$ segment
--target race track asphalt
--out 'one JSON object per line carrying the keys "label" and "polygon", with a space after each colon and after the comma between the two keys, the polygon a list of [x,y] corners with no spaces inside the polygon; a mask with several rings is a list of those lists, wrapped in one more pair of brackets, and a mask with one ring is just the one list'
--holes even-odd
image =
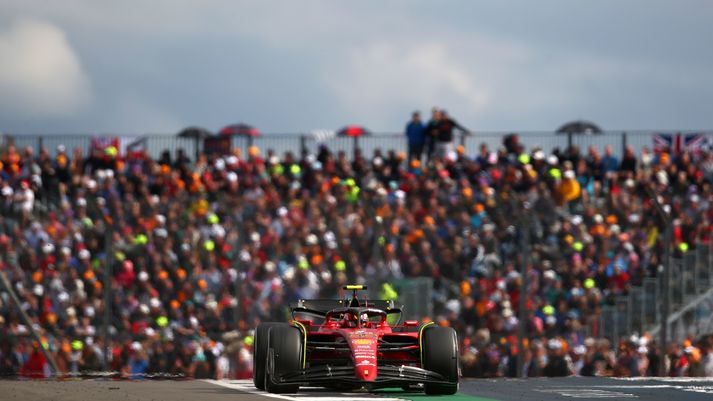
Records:
{"label": "race track asphalt", "polygon": [[515,379],[478,380],[474,379],[462,380],[458,395],[436,397],[426,396],[419,392],[405,392],[401,390],[384,390],[370,393],[366,392],[343,393],[313,388],[301,389],[300,393],[280,395],[267,394],[254,388],[251,381],[237,381],[233,380],[215,381],[187,380],[181,381],[159,380],[131,381],[117,381],[101,379],[91,380],[38,381],[18,380],[0,380],[0,400],[7,401],[226,401],[272,401],[276,399],[290,401],[396,401],[400,400],[423,401],[524,401],[595,400],[610,399],[615,400],[686,401],[713,400],[713,378],[690,379],[686,378],[617,379],[568,377],[564,378],[519,380]]}

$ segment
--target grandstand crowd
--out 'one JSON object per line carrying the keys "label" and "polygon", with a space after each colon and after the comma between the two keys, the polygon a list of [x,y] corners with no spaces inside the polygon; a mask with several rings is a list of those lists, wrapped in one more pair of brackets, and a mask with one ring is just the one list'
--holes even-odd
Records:
{"label": "grandstand crowd", "polygon": [[[463,375],[479,377],[516,376],[516,355],[523,352],[527,377],[576,375],[655,376],[660,358],[666,358],[668,376],[713,376],[713,337],[693,338],[662,350],[646,335],[634,335],[615,344],[599,335],[598,321],[602,306],[658,271],[664,249],[661,226],[646,189],[656,192],[676,223],[673,237],[676,252],[687,252],[711,241],[713,162],[711,153],[625,152],[619,159],[610,147],[556,150],[525,149],[514,136],[507,136],[499,150],[482,145],[477,154],[466,154],[463,147],[437,146],[426,152],[375,151],[373,155],[336,153],[323,145],[316,154],[277,154],[253,147],[191,160],[184,154],[122,158],[112,146],[85,154],[83,149],[17,149],[10,144],[0,153],[0,265],[41,339],[35,341],[8,292],[0,288],[0,376],[46,377],[51,370],[40,348],[48,349],[65,375],[90,375],[102,371],[125,378],[162,377],[251,378],[252,329],[261,321],[285,321],[287,304],[301,298],[332,298],[345,296],[340,289],[345,284],[387,283],[399,278],[430,277],[434,283],[435,322],[454,327],[459,334]],[[518,227],[529,227],[532,246],[527,269],[526,321],[519,322],[521,234]],[[110,285],[111,317],[108,366],[104,366],[104,288]],[[522,350],[517,347],[517,329],[522,323],[529,338]]]}

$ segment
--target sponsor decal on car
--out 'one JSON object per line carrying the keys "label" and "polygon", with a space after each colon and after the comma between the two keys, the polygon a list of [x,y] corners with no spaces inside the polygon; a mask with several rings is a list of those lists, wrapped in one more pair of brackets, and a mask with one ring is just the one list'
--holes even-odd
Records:
{"label": "sponsor decal on car", "polygon": [[376,338],[376,334],[371,332],[368,332],[362,330],[358,331],[352,332],[348,334],[350,338],[369,338],[373,339]]}

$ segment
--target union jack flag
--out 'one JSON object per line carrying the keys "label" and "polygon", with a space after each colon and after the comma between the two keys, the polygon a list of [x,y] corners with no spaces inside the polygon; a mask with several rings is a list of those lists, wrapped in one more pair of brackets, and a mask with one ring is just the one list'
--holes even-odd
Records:
{"label": "union jack flag", "polygon": [[706,136],[700,133],[683,134],[679,133],[674,134],[654,133],[652,137],[654,151],[658,152],[667,151],[677,154],[682,152],[697,153],[707,149],[708,142]]}
{"label": "union jack flag", "polygon": [[675,144],[675,135],[671,134],[655,133],[652,136],[653,144],[653,148],[655,152],[660,152],[669,151],[673,149]]}
{"label": "union jack flag", "polygon": [[682,135],[681,146],[681,151],[687,151],[691,153],[698,153],[702,151],[707,150],[708,146],[708,141],[706,136],[699,133],[691,134]]}

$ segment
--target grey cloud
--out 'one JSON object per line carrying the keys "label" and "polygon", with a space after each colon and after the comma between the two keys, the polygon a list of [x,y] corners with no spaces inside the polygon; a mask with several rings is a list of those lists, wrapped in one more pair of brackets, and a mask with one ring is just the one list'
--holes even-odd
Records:
{"label": "grey cloud", "polygon": [[713,29],[706,21],[712,6],[699,1],[669,2],[634,0],[627,2],[516,1],[512,2],[414,1],[340,3],[330,2],[200,2],[174,1],[103,3],[87,1],[49,2],[38,5],[16,0],[3,3],[0,24],[23,14],[46,21],[62,29],[90,81],[94,96],[90,105],[69,115],[26,119],[0,112],[4,131],[70,131],[175,132],[184,125],[195,124],[214,129],[231,122],[247,121],[269,132],[302,132],[317,128],[334,128],[356,121],[378,131],[399,131],[411,110],[441,104],[471,128],[484,130],[553,129],[567,118],[588,117],[608,128],[713,127],[713,119],[703,105],[713,102],[713,85],[708,77],[713,61],[708,41]]}

